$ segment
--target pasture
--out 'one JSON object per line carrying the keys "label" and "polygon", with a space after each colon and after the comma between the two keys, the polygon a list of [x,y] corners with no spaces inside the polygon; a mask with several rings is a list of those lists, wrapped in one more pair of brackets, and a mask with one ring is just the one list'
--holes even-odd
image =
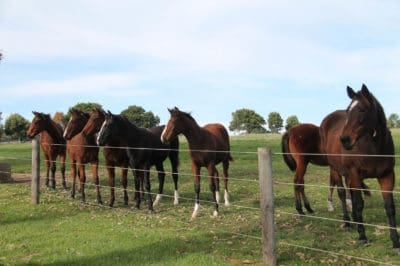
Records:
{"label": "pasture", "polygon": [[[326,203],[328,191],[328,168],[310,165],[305,177],[306,193],[315,213],[304,217],[298,216],[295,207],[293,183],[293,174],[283,162],[280,145],[281,135],[268,135],[231,136],[232,161],[229,173],[230,206],[220,205],[220,217],[212,218],[213,204],[205,169],[201,173],[201,208],[198,217],[192,221],[190,219],[194,204],[194,188],[186,142],[181,137],[179,181],[180,204],[173,206],[173,185],[169,161],[165,163],[167,173],[164,190],[165,195],[153,214],[148,214],[145,206],[138,210],[133,209],[133,177],[129,172],[129,206],[124,208],[121,185],[116,181],[116,200],[113,208],[108,207],[109,192],[107,176],[101,151],[99,169],[103,206],[97,206],[91,174],[87,168],[86,204],[82,204],[78,195],[74,201],[70,197],[70,191],[63,191],[57,178],[57,191],[47,190],[42,185],[40,205],[31,205],[30,188],[27,184],[0,184],[0,264],[11,265],[162,265],[205,265],[262,264],[257,151],[258,147],[271,147],[274,182],[275,214],[278,265],[315,264],[347,264],[370,265],[381,263],[400,264],[400,255],[392,249],[382,199],[376,179],[365,180],[372,190],[372,197],[365,199],[364,216],[366,232],[371,244],[365,246],[359,245],[356,228],[349,232],[342,231],[341,211],[336,192],[334,199],[335,212],[328,212]],[[31,172],[31,144],[0,144],[0,160],[12,163],[12,174]],[[398,214],[400,209],[399,182],[396,182],[394,198]],[[400,131],[393,131],[396,153],[400,155]],[[152,170],[151,177],[152,193],[158,186],[156,175]],[[400,173],[400,161],[396,158],[396,173]],[[70,181],[70,167],[67,163],[67,181]],[[56,177],[60,178],[59,164]],[[42,159],[41,167],[43,173],[44,168]]]}

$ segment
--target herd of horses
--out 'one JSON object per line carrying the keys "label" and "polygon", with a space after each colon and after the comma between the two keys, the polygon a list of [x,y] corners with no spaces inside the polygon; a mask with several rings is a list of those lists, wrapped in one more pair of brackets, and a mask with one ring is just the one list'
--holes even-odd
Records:
{"label": "herd of horses", "polygon": [[[147,129],[138,127],[122,116],[96,108],[89,114],[75,109],[71,110],[71,118],[64,130],[46,114],[36,112],[27,133],[31,139],[40,133],[40,141],[46,161],[46,185],[55,188],[56,157],[61,156],[62,185],[66,189],[65,176],[65,158],[68,151],[73,182],[70,196],[75,197],[75,180],[78,175],[78,190],[81,194],[82,201],[85,201],[85,165],[91,164],[98,204],[102,204],[98,178],[99,147],[102,146],[109,179],[110,193],[109,206],[114,206],[115,167],[121,167],[121,180],[124,190],[124,204],[128,205],[127,180],[128,167],[132,170],[134,178],[136,208],[140,208],[143,193],[147,195],[148,209],[150,213],[162,197],[165,175],[163,163],[169,157],[175,189],[174,196],[174,204],[178,204],[178,186],[179,144],[178,135],[183,134],[188,142],[192,173],[194,177],[195,203],[192,219],[198,215],[200,208],[200,168],[207,168],[210,188],[214,203],[214,216],[218,216],[220,201],[219,175],[216,165],[223,164],[222,179],[224,186],[224,203],[229,206],[228,179],[229,164],[232,160],[228,132],[222,124],[209,124],[201,127],[190,114],[176,108],[168,109],[170,117],[166,125]],[[328,199],[332,200],[333,189],[336,185],[343,212],[344,228],[349,230],[351,221],[346,202],[346,193],[351,200],[351,212],[353,221],[357,226],[360,243],[368,243],[363,222],[363,213],[364,204],[362,193],[369,195],[368,187],[362,182],[366,178],[377,178],[380,185],[390,229],[390,238],[394,248],[400,249],[399,237],[397,233],[393,192],[395,179],[394,166],[394,146],[391,134],[386,124],[386,118],[382,106],[363,83],[361,90],[356,92],[347,86],[347,93],[351,101],[347,109],[335,111],[324,118],[319,127],[312,124],[299,124],[289,129],[282,137],[282,149],[283,159],[291,170],[295,171],[294,184],[296,208],[299,214],[304,215],[302,200],[308,213],[313,211],[305,194],[304,177],[308,163],[330,167],[330,193]],[[152,198],[150,180],[150,169],[153,165],[157,169],[159,184],[158,192],[154,203]]]}

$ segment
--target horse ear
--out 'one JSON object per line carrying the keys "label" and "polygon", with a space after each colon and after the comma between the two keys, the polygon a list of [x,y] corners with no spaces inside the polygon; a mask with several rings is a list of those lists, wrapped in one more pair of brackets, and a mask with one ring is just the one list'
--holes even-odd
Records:
{"label": "horse ear", "polygon": [[364,97],[371,103],[373,102],[373,98],[366,85],[364,83],[362,86],[361,92]]}
{"label": "horse ear", "polygon": [[353,98],[356,94],[353,89],[349,86],[347,86],[347,93],[349,97],[349,98],[353,99]]}

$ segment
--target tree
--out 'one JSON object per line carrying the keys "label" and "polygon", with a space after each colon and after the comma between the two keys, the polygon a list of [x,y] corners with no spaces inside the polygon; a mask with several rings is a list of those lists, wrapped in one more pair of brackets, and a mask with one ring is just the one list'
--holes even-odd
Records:
{"label": "tree", "polygon": [[129,119],[129,121],[136,125],[136,126],[146,128],[150,128],[159,125],[160,121],[160,118],[152,113],[151,111],[145,111],[145,109],[139,106],[134,105],[130,106],[121,112],[121,115],[123,115]]}
{"label": "tree", "polygon": [[65,116],[63,112],[56,112],[53,117],[53,119],[54,121],[63,125],[66,125],[65,120],[66,122]]}
{"label": "tree", "polygon": [[296,125],[299,124],[299,121],[296,115],[291,115],[293,116],[289,116],[286,120],[286,124],[285,129],[287,130]]}
{"label": "tree", "polygon": [[258,114],[253,110],[244,108],[242,108],[232,113],[232,121],[230,122],[229,129],[232,131],[246,131],[246,133],[265,133],[266,129],[262,126],[266,124],[266,122],[262,116]]}
{"label": "tree", "polygon": [[13,114],[12,114],[6,119],[5,124],[5,134],[12,137],[13,139],[17,139],[21,140],[27,137],[26,132],[29,126],[30,122],[20,115],[15,113]]}
{"label": "tree", "polygon": [[278,133],[281,129],[283,126],[283,120],[278,112],[270,112],[268,118],[268,125],[272,133]]}
{"label": "tree", "polygon": [[400,120],[398,115],[393,113],[391,114],[390,115],[387,120],[387,124],[389,128],[396,128],[400,126]]}

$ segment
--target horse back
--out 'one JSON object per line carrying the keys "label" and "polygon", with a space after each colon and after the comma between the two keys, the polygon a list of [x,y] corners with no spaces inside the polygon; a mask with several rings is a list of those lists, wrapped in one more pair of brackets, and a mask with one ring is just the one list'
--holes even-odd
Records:
{"label": "horse back", "polygon": [[233,160],[229,152],[230,150],[230,144],[229,135],[226,129],[222,124],[216,123],[211,123],[213,124],[208,124],[203,127],[203,129],[207,131],[210,134],[211,138],[210,143],[214,144],[211,150],[220,151],[228,151],[225,153],[217,153],[216,158],[217,156],[216,164],[222,161],[228,160],[231,161]]}

